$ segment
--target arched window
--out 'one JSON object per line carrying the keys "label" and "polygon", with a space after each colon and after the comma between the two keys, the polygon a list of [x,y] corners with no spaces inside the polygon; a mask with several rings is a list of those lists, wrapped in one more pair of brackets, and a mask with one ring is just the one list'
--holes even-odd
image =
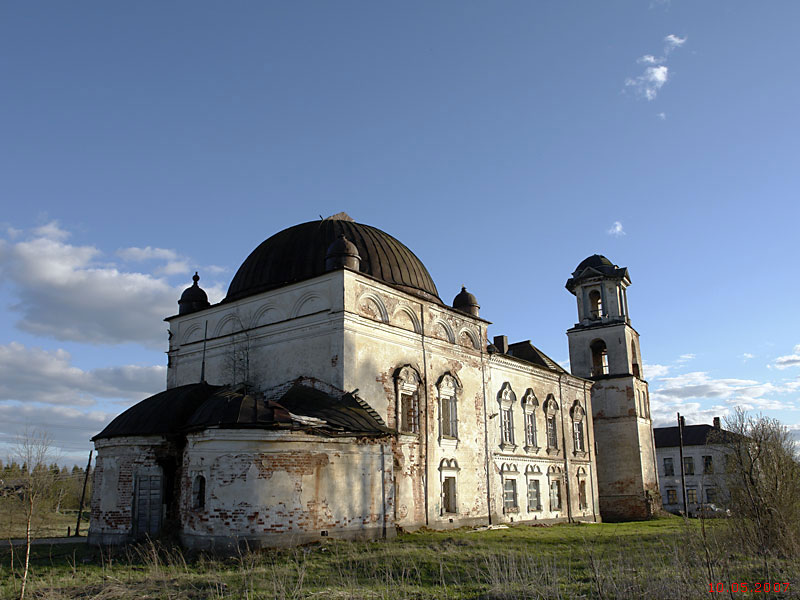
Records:
{"label": "arched window", "polygon": [[503,501],[504,513],[512,513],[519,512],[518,498],[517,493],[517,477],[519,473],[516,465],[511,465],[504,463],[501,467],[501,473],[503,485]]}
{"label": "arched window", "polygon": [[591,319],[598,319],[602,317],[602,300],[601,293],[597,290],[592,290],[589,294],[589,305],[590,309],[589,313]]}
{"label": "arched window", "polygon": [[640,369],[636,350],[636,346],[635,342],[631,339],[631,350],[632,370],[632,374],[636,377],[640,377]]}
{"label": "arched window", "polygon": [[415,369],[407,365],[397,371],[395,377],[397,400],[397,418],[398,428],[401,433],[418,434],[420,430],[419,390],[421,379]]}
{"label": "arched window", "polygon": [[514,446],[513,404],[516,400],[516,396],[508,382],[505,382],[498,394],[498,400],[500,412],[501,446]]}
{"label": "arched window", "polygon": [[588,502],[586,488],[586,472],[583,467],[579,467],[577,474],[578,499],[579,509],[582,510],[586,510],[588,507]]}
{"label": "arched window", "polygon": [[561,485],[562,471],[557,467],[551,467],[548,470],[549,487],[550,495],[550,508],[551,512],[559,511],[562,507],[562,498]]}
{"label": "arched window", "polygon": [[525,451],[536,451],[539,449],[537,440],[536,419],[536,409],[539,403],[532,389],[528,389],[525,394],[522,401],[522,405],[524,417],[525,437]]}
{"label": "arched window", "polygon": [[558,405],[551,393],[545,402],[544,408],[546,423],[547,451],[550,453],[558,450],[558,442],[557,421]]}
{"label": "arched window", "polygon": [[459,468],[456,459],[443,459],[440,463],[439,467],[441,479],[441,514],[455,514],[458,512],[457,489],[457,475]]}
{"label": "arched window", "polygon": [[527,465],[525,472],[527,483],[527,508],[528,512],[542,511],[540,482],[539,479],[541,476],[541,470],[536,466]]}
{"label": "arched window", "polygon": [[585,447],[584,418],[585,412],[577,400],[576,401],[571,410],[573,429],[573,445],[575,454],[585,453],[586,449]]}
{"label": "arched window", "polygon": [[592,376],[595,377],[609,374],[607,346],[602,339],[596,339],[590,346],[592,354]]}
{"label": "arched window", "polygon": [[440,432],[441,438],[458,439],[457,393],[460,388],[460,384],[456,378],[448,372],[440,378],[437,386],[439,401],[439,412]]}
{"label": "arched window", "polygon": [[192,489],[192,508],[197,510],[205,508],[206,482],[204,475],[197,474],[194,479]]}

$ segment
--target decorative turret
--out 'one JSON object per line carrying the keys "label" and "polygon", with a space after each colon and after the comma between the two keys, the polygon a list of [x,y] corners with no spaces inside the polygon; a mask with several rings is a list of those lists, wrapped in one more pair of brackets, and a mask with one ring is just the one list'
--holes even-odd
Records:
{"label": "decorative turret", "polygon": [[210,306],[206,292],[198,286],[199,276],[196,271],[193,278],[193,285],[185,290],[182,294],[178,302],[179,306],[179,315],[185,315],[202,310]]}
{"label": "decorative turret", "polygon": [[466,290],[465,286],[462,286],[461,292],[454,298],[452,306],[457,310],[473,316],[478,317],[480,307],[475,296]]}
{"label": "decorative turret", "polygon": [[327,249],[325,260],[325,270],[330,271],[343,268],[347,268],[353,270],[358,271],[360,267],[360,263],[361,259],[356,245],[349,241],[346,237],[344,233],[340,233],[338,237]]}

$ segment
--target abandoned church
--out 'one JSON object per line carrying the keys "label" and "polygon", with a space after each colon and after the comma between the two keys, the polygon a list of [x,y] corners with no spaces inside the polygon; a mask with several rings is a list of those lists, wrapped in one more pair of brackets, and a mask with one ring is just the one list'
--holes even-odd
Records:
{"label": "abandoned church", "polygon": [[631,326],[627,303],[628,271],[597,254],[580,263],[565,286],[577,299],[578,322],[568,330],[571,374],[528,341],[509,344],[505,335],[487,340],[488,321],[480,316],[477,299],[464,288],[446,305],[422,262],[393,236],[341,214],[281,230],[258,246],[239,267],[222,302],[210,305],[198,279],[180,296],[178,314],[169,318],[167,389],[130,407],[93,438],[97,452],[89,541],[101,544],[121,543],[164,532],[176,534],[188,548],[220,548],[245,541],[253,547],[297,544],[323,538],[390,538],[399,529],[442,528],[493,524],[647,518],[660,504],[647,383],[643,373],[637,332]]}

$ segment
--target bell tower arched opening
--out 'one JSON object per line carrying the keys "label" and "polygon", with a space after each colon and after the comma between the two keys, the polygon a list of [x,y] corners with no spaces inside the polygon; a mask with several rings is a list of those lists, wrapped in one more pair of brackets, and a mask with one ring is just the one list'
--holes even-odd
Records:
{"label": "bell tower arched opening", "polygon": [[592,357],[592,369],[591,376],[596,377],[609,374],[608,355],[607,347],[604,341],[600,339],[596,339],[590,346]]}

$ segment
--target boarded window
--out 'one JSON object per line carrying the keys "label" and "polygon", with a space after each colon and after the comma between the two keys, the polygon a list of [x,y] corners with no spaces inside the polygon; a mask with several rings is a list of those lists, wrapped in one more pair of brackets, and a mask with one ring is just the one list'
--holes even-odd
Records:
{"label": "boarded window", "polygon": [[550,483],[550,503],[551,511],[561,510],[561,488],[559,480],[552,480]]}
{"label": "boarded window", "polygon": [[457,424],[457,403],[455,395],[448,397],[443,397],[441,400],[441,423],[442,435],[443,437],[458,438]]}
{"label": "boarded window", "polygon": [[443,484],[443,511],[446,513],[457,513],[456,492],[456,478],[452,476],[444,477]]}
{"label": "boarded window", "polygon": [[501,409],[501,428],[502,442],[508,444],[514,444],[513,427],[512,411],[509,407],[508,409]]}
{"label": "boarded window", "polygon": [[527,492],[528,508],[529,512],[541,510],[540,484],[538,480],[534,479],[529,479]]}
{"label": "boarded window", "polygon": [[536,425],[535,412],[529,412],[525,414],[525,425],[526,441],[526,445],[530,447],[537,447]]}
{"label": "boarded window", "polygon": [[667,492],[667,504],[674,505],[672,504],[677,504],[677,493],[676,489],[668,489]]}
{"label": "boarded window", "polygon": [[585,451],[584,431],[583,430],[582,421],[574,421],[573,424],[574,446],[576,452],[581,452]]}
{"label": "boarded window", "polygon": [[419,433],[419,414],[417,398],[417,393],[409,394],[403,393],[401,396],[401,431],[408,433]]}
{"label": "boarded window", "polygon": [[206,481],[204,475],[198,475],[194,478],[192,492],[192,503],[193,509],[202,509],[205,507]]}
{"label": "boarded window", "polygon": [[555,415],[547,417],[547,440],[548,448],[553,449],[557,449],[558,447],[557,434],[556,419]]}
{"label": "boarded window", "polygon": [[580,479],[578,483],[579,501],[579,509],[586,509],[588,506],[586,488],[586,482],[584,479]]}
{"label": "boarded window", "polygon": [[687,499],[688,503],[693,503],[693,504],[698,502],[698,498],[697,489],[693,488],[688,488],[687,491]]}
{"label": "boarded window", "polygon": [[504,478],[504,509],[507,510],[515,509],[518,507],[517,500],[517,495],[516,480],[511,478]]}

